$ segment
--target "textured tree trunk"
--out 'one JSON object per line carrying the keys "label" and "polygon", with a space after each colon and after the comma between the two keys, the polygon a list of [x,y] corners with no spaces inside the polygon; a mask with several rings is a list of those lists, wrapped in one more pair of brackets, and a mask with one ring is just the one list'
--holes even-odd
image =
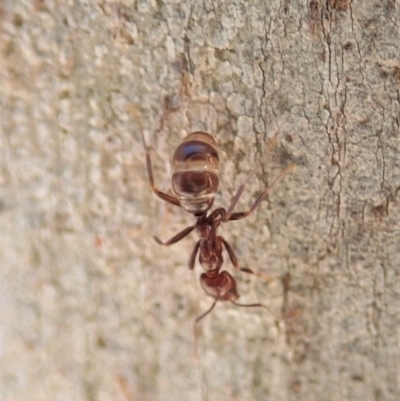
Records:
{"label": "textured tree trunk", "polygon": [[[7,0],[0,7],[1,38],[0,277],[0,399],[6,401],[66,400],[179,401],[398,400],[400,392],[400,221],[400,4],[394,0],[224,1],[129,0],[95,1]],[[152,234],[166,240],[195,220],[181,209],[165,204],[152,193],[148,181],[139,127],[132,115],[133,108],[152,148],[155,182],[164,192],[170,189],[171,155],[186,133],[202,129],[216,136],[220,152],[220,188],[215,205],[227,207],[233,194],[254,167],[255,171],[237,208],[243,211],[285,166],[296,162],[297,168],[278,183],[256,213],[244,220],[223,225],[220,232],[234,248],[242,266],[257,270],[272,281],[234,271],[226,255],[224,267],[235,275],[242,303],[263,302],[277,314],[297,311],[297,319],[275,322],[262,308],[240,308],[222,302],[202,321],[198,338],[193,335],[193,321],[213,303],[198,286],[199,264],[192,273],[186,266],[196,239],[195,232],[169,249],[153,242]]]}

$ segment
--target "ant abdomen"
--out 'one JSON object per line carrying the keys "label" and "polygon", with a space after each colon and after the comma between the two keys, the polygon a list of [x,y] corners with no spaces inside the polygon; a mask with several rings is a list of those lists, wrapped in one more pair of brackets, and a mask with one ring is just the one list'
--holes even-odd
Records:
{"label": "ant abdomen", "polygon": [[215,195],[219,184],[219,172],[218,170],[219,160],[216,141],[210,134],[203,132],[194,132],[185,137],[181,144],[177,148],[174,154],[173,161],[173,167],[172,186],[174,191],[178,197],[180,205],[188,212],[197,215],[201,215],[208,211],[213,204]]}

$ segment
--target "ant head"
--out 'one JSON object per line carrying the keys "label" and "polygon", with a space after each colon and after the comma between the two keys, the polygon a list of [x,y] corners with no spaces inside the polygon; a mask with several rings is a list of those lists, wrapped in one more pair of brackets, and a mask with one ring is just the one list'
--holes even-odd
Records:
{"label": "ant head", "polygon": [[219,160],[216,141],[210,134],[203,132],[195,132],[188,135],[176,149],[173,159],[173,163],[174,173],[172,177],[172,187],[179,199],[181,206],[187,211],[198,216],[207,212],[213,204],[215,195],[219,184],[219,174],[218,170]]}
{"label": "ant head", "polygon": [[200,281],[201,285],[207,294],[212,297],[217,301],[234,301],[240,297],[237,291],[235,279],[226,271],[223,271],[217,274],[213,271],[209,271],[200,275]]}

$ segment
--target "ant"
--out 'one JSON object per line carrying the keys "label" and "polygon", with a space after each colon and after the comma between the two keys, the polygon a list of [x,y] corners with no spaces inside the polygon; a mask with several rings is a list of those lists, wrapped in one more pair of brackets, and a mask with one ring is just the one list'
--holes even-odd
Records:
{"label": "ant", "polygon": [[219,183],[219,159],[216,140],[213,136],[205,132],[194,132],[186,136],[176,149],[173,158],[173,165],[172,186],[175,196],[161,191],[155,186],[149,147],[146,143],[142,128],[141,134],[146,157],[146,161],[149,183],[154,193],[164,201],[182,208],[196,217],[196,223],[186,228],[164,243],[159,238],[154,237],[157,243],[167,246],[177,243],[195,229],[199,237],[189,259],[189,269],[194,270],[196,258],[199,253],[199,261],[205,272],[200,275],[200,283],[206,294],[212,297],[214,301],[210,308],[196,319],[195,325],[212,311],[218,301],[228,301],[237,306],[244,307],[264,307],[275,319],[280,320],[262,303],[248,304],[241,304],[236,302],[239,297],[234,277],[228,271],[220,271],[223,263],[222,250],[225,248],[235,269],[252,274],[257,274],[248,268],[240,268],[235,252],[226,240],[222,237],[217,235],[217,230],[221,223],[243,219],[253,213],[268,195],[271,189],[279,179],[295,168],[295,164],[290,165],[282,170],[274,180],[258,197],[248,211],[242,212],[233,212],[243,192],[246,183],[251,176],[253,171],[238,189],[227,210],[221,207],[209,212],[213,204]]}

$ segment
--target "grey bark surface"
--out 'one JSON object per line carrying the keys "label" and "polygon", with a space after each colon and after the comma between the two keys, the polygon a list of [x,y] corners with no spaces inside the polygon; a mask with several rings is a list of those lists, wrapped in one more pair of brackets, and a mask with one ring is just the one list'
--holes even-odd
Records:
{"label": "grey bark surface", "polygon": [[[372,1],[194,1],[7,1],[0,6],[1,92],[0,183],[0,400],[4,401],[91,400],[153,401],[160,400],[270,401],[398,400],[400,392],[400,205],[400,5],[394,0]],[[155,244],[152,235],[167,239],[194,222],[193,217],[157,198],[149,188],[140,133],[128,105],[133,105],[148,141],[153,147],[155,183],[166,192],[170,187],[172,153],[186,133],[203,129],[217,137],[220,153],[220,189],[215,205],[227,207],[234,192],[254,167],[256,172],[238,206],[244,211],[284,166],[295,162],[298,168],[279,182],[257,212],[245,220],[225,224],[220,231],[236,251],[241,264],[273,277],[273,282],[233,271],[243,303],[263,302],[277,313],[293,310],[301,311],[296,320],[276,323],[265,311],[220,303],[203,322],[197,342],[192,331],[194,319],[212,304],[198,284],[199,264],[192,273],[186,266],[196,238],[195,233],[168,249]],[[267,153],[268,146],[275,137],[278,145]],[[225,269],[234,270],[225,256]]]}

